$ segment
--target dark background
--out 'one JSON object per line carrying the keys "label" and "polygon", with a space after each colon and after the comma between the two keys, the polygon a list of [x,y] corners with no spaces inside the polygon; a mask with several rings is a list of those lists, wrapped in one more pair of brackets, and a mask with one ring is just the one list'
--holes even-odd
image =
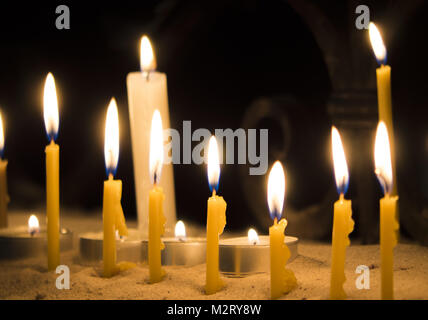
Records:
{"label": "dark background", "polygon": [[[118,103],[120,122],[120,153],[117,177],[123,180],[123,207],[127,218],[136,217],[133,169],[125,79],[128,72],[139,70],[139,40],[142,34],[148,33],[155,49],[159,70],[167,73],[169,99],[172,127],[181,131],[183,120],[192,120],[192,128],[238,128],[252,120],[248,109],[265,103],[280,109],[288,121],[285,136],[274,116],[260,121],[256,127],[269,129],[269,165],[279,158],[286,164],[288,189],[285,208],[297,216],[327,201],[330,218],[332,203],[336,198],[330,152],[330,127],[333,121],[328,109],[329,100],[334,92],[365,90],[375,96],[375,61],[369,44],[367,32],[354,27],[356,1],[304,1],[300,2],[275,0],[263,1],[144,1],[135,2],[58,2],[14,5],[4,2],[0,5],[0,104],[6,129],[5,156],[9,161],[8,177],[11,208],[30,210],[44,206],[45,196],[44,148],[47,143],[43,121],[42,98],[44,79],[49,71],[54,74],[59,95],[60,119],[58,142],[61,148],[61,207],[87,212],[100,211],[102,200],[102,182],[105,177],[103,152],[105,112],[110,99],[114,95]],[[423,209],[428,199],[428,154],[427,109],[428,75],[426,35],[428,12],[428,2],[416,1],[406,10],[402,1],[363,1],[371,10],[371,18],[382,29],[388,52],[388,62],[392,67],[392,85],[395,127],[399,154],[397,161],[402,173],[402,190],[410,194],[410,202],[416,202],[419,215],[428,215]],[[251,225],[257,225],[263,234],[267,232],[266,177],[247,177],[248,167],[236,165],[223,166],[219,191],[228,203],[227,230],[245,230]],[[175,179],[178,218],[204,225],[206,217],[206,201],[209,195],[205,166],[175,165]],[[71,30],[57,30],[55,26],[55,7],[60,4],[68,4],[71,14]],[[361,36],[360,46],[334,40],[328,29],[311,29],[309,21],[324,20],[345,39]],[[347,54],[334,59],[326,53],[316,32],[323,34],[321,40],[343,49]],[[333,64],[336,69],[350,70],[343,80],[333,80],[329,67]],[[356,196],[351,166],[349,198]],[[311,225],[302,228],[321,228],[315,215]],[[328,227],[325,232],[307,236],[314,238],[328,237]],[[353,235],[358,236],[358,207],[356,207],[356,231]],[[379,187],[375,189],[376,200],[382,195]],[[403,228],[407,235],[412,236],[412,229]],[[306,235],[307,229],[294,231]],[[304,18],[301,11],[310,13]]]}

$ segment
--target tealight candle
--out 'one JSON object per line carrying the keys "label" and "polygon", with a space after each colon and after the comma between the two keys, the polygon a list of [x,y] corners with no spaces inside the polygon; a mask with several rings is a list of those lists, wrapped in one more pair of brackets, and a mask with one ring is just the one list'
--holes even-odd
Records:
{"label": "tealight candle", "polygon": [[[5,228],[0,230],[0,260],[21,259],[42,256],[47,254],[47,228],[39,226],[39,222],[37,216],[33,214],[29,217],[27,225],[18,226]],[[67,229],[63,228],[59,232],[59,239],[61,250],[65,251],[73,249],[73,237],[72,232]]]}
{"label": "tealight candle", "polygon": [[[220,240],[219,244],[220,264],[220,271],[228,276],[235,277],[241,277],[257,273],[269,272],[270,268],[269,264],[265,262],[270,260],[270,254],[269,235],[258,235],[254,228],[249,228],[247,237],[240,237],[224,239]],[[298,254],[297,246],[298,238],[289,236],[284,236],[284,244],[290,249],[290,257],[287,262],[288,263],[294,260]]]}
{"label": "tealight candle", "polygon": [[162,238],[165,247],[162,253],[162,265],[180,265],[191,266],[203,263],[205,261],[206,249],[206,239],[201,237],[193,237],[186,235],[185,223],[180,220],[176,222],[175,231],[175,237]]}

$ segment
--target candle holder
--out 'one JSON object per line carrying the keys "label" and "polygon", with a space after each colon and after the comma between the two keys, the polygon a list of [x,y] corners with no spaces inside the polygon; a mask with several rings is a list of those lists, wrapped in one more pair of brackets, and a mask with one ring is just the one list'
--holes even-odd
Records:
{"label": "candle holder", "polygon": [[[231,277],[244,277],[253,274],[269,272],[270,251],[269,236],[259,236],[259,242],[256,244],[250,244],[247,237],[242,237],[220,240],[219,245],[219,249],[220,263],[219,267],[221,272],[225,275]],[[298,253],[298,238],[285,235],[284,242],[288,247],[290,251],[290,257],[287,263],[289,263],[297,257]]]}
{"label": "candle holder", "polygon": [[[184,240],[179,240],[179,238],[171,238],[162,238],[165,245],[165,249],[161,251],[161,257],[162,265],[183,265],[190,266],[206,262],[206,239],[197,237],[188,237]],[[143,238],[139,230],[135,229],[128,229],[129,236],[125,238],[116,240],[117,256],[117,261],[127,261],[139,263],[146,263],[148,255],[148,240]],[[103,232],[87,233],[79,235],[79,250],[82,264],[91,264],[100,262],[103,257]]]}
{"label": "candle holder", "polygon": [[[12,227],[0,230],[0,260],[19,259],[35,257],[47,254],[47,235],[46,228],[40,228],[40,231],[31,234],[28,230],[28,226],[21,226],[17,227]],[[60,231],[60,247],[61,251],[67,251],[73,249],[73,234],[69,229],[61,228]]]}

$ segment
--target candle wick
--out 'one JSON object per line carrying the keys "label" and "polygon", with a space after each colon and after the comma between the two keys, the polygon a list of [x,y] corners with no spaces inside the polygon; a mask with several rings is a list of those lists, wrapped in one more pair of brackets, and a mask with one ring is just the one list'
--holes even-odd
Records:
{"label": "candle wick", "polygon": [[217,189],[213,188],[212,195],[213,197],[216,196],[216,190]]}

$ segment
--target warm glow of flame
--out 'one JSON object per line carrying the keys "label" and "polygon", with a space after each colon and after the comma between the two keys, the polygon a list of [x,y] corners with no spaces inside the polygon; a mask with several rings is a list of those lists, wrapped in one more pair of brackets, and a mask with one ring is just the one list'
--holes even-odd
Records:
{"label": "warm glow of flame", "polygon": [[151,43],[149,39],[145,34],[141,39],[140,44],[140,65],[141,69],[143,72],[147,72],[152,71],[156,69],[156,60]]}
{"label": "warm glow of flame", "polygon": [[163,144],[163,132],[162,121],[160,113],[158,110],[155,110],[152,118],[150,140],[150,144],[149,167],[150,175],[152,183],[154,184],[159,183],[161,174],[163,162],[164,153]]}
{"label": "warm glow of flame", "polygon": [[220,173],[219,154],[217,141],[215,136],[212,136],[209,141],[208,152],[208,166],[207,164],[208,178],[209,184],[211,191],[217,191],[219,182]]}
{"label": "warm glow of flame", "polygon": [[284,170],[280,162],[276,161],[270,171],[268,181],[268,191],[267,193],[269,210],[271,215],[271,218],[280,220],[282,213],[286,187]]}
{"label": "warm glow of flame", "polygon": [[248,240],[249,244],[254,245],[258,244],[260,243],[258,235],[256,231],[252,228],[251,227],[248,231]]}
{"label": "warm glow of flame", "polygon": [[54,78],[52,74],[53,73],[49,73],[46,78],[45,82],[43,103],[44,109],[44,119],[46,131],[48,136],[50,140],[54,140],[58,132],[59,122],[58,103]]}
{"label": "warm glow of flame", "polygon": [[39,222],[37,217],[33,214],[34,215],[31,215],[28,221],[28,232],[32,235],[39,232]]}
{"label": "warm glow of flame", "polygon": [[377,128],[375,144],[375,172],[383,188],[384,193],[388,194],[392,192],[393,184],[392,165],[391,160],[391,154],[388,133],[387,128],[384,122],[380,121]]}
{"label": "warm glow of flame", "polygon": [[348,168],[344,151],[340,135],[338,130],[333,126],[331,135],[332,143],[332,150],[334,167],[336,183],[337,189],[340,194],[345,194],[348,186],[349,178]]}
{"label": "warm glow of flame", "polygon": [[0,114],[0,156],[4,155],[3,154],[4,146],[4,137],[3,120],[1,112]]}
{"label": "warm glow of flame", "polygon": [[112,98],[108,107],[106,118],[105,131],[105,137],[104,152],[107,175],[113,174],[114,176],[117,167],[119,155],[119,126],[118,113],[117,106],[115,98]]}
{"label": "warm glow of flame", "polygon": [[184,241],[186,239],[186,235],[185,226],[183,222],[184,221],[178,220],[175,227],[175,237],[179,240]]}
{"label": "warm glow of flame", "polygon": [[385,64],[386,62],[386,56],[387,54],[386,49],[384,45],[382,37],[378,29],[374,23],[370,21],[369,26],[369,34],[370,40],[374,53],[379,64]]}

